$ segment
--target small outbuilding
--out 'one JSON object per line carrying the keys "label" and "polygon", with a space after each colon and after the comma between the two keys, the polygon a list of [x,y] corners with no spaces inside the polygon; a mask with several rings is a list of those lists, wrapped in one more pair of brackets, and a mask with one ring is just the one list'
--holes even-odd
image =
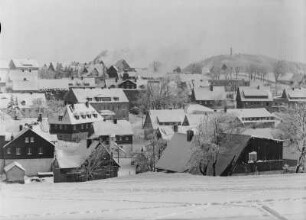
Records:
{"label": "small outbuilding", "polygon": [[4,169],[6,176],[6,181],[9,182],[15,182],[24,183],[25,171],[25,170],[22,166],[22,165],[17,162],[13,162],[4,167]]}

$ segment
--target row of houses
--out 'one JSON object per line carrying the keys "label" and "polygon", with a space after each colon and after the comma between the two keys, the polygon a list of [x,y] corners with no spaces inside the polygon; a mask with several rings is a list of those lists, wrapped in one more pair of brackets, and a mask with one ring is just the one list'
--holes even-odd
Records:
{"label": "row of houses", "polygon": [[227,93],[225,87],[221,86],[213,86],[211,85],[207,87],[197,88],[192,89],[192,101],[201,105],[216,109],[227,108],[265,108],[271,112],[279,110],[287,106],[291,106],[301,102],[305,102],[306,98],[306,88],[292,88],[284,89],[281,96],[275,97],[274,98],[269,88],[256,87],[242,86],[238,87],[234,98],[233,94]]}
{"label": "row of houses", "polygon": [[[103,163],[100,170],[95,177],[89,178],[104,178],[117,176],[119,167],[119,158],[126,157],[130,157],[133,150],[133,131],[130,123],[125,120],[106,120],[88,103],[67,105],[63,114],[59,114],[56,118],[26,119],[14,120],[3,112],[1,117],[0,136],[0,145],[1,149],[0,158],[1,163],[0,170],[1,173],[8,171],[8,167],[13,170],[17,169],[20,172],[28,176],[35,176],[43,173],[54,172],[54,182],[71,181],[84,181],[89,177],[85,175],[84,162],[88,163],[89,158],[93,152],[98,149],[104,149],[100,159]],[[117,158],[117,162],[114,158],[115,154]]]}

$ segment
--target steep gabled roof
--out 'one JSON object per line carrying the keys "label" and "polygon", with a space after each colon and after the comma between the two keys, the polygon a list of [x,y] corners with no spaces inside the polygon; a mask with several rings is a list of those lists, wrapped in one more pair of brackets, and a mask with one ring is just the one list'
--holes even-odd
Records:
{"label": "steep gabled roof", "polygon": [[155,168],[174,172],[185,172],[189,169],[188,164],[190,160],[193,151],[192,149],[194,145],[192,141],[190,142],[187,141],[187,134],[177,133],[175,133],[172,138],[170,142],[168,144],[161,157],[157,163]]}
{"label": "steep gabled roof", "polygon": [[49,117],[49,123],[52,124],[70,124],[70,125],[86,123],[91,123],[97,121],[103,120],[102,116],[89,104],[88,105],[84,103],[80,103],[78,104],[70,105],[66,105],[63,114],[54,115]]}
{"label": "steep gabled roof", "polygon": [[234,161],[238,160],[239,157],[242,152],[247,145],[248,141],[250,140],[251,136],[247,135],[233,134],[225,134],[221,141],[219,154],[218,157],[216,165],[216,174],[217,176],[224,175],[224,171],[228,168],[231,162]]}
{"label": "steep gabled roof", "polygon": [[21,164],[15,161],[9,164],[4,167],[4,171],[7,172],[11,169],[16,166],[17,167],[22,170],[25,171],[25,170]]}

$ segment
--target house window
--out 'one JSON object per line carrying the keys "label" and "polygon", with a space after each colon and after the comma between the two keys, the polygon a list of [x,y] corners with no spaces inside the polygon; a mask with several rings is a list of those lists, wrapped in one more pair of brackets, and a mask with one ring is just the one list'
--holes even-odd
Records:
{"label": "house window", "polygon": [[30,140],[31,143],[34,143],[34,137],[31,137]]}
{"label": "house window", "polygon": [[7,148],[7,154],[11,154],[11,148]]}
{"label": "house window", "polygon": [[73,129],[75,132],[76,128],[76,125],[73,125]]}
{"label": "house window", "polygon": [[41,147],[39,147],[38,155],[39,153],[40,155],[43,154],[43,148]]}
{"label": "house window", "polygon": [[16,148],[16,155],[20,155],[21,153],[21,148]]}
{"label": "house window", "polygon": [[129,139],[128,135],[127,137],[126,135],[125,140],[128,141]]}
{"label": "house window", "polygon": [[59,125],[59,130],[62,130],[63,129],[63,125]]}
{"label": "house window", "polygon": [[84,124],[81,124],[81,130],[85,129],[84,128]]}
{"label": "house window", "polygon": [[29,137],[25,137],[25,143],[29,143]]}
{"label": "house window", "polygon": [[30,155],[32,155],[32,148],[28,148],[27,150],[27,154]]}

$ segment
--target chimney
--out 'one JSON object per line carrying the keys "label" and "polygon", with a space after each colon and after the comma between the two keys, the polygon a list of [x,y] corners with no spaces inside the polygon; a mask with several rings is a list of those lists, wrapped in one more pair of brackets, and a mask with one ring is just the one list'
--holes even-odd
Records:
{"label": "chimney", "polygon": [[19,125],[19,131],[22,131],[23,129],[23,125]]}
{"label": "chimney", "polygon": [[113,123],[116,124],[117,124],[117,119],[113,119]]}
{"label": "chimney", "polygon": [[175,133],[178,132],[178,125],[176,123],[173,127],[173,129]]}
{"label": "chimney", "polygon": [[11,136],[11,141],[14,140],[14,137],[12,133]]}
{"label": "chimney", "polygon": [[210,91],[213,91],[213,86],[214,85],[210,84]]}
{"label": "chimney", "polygon": [[187,142],[191,142],[194,135],[194,132],[192,130],[188,130],[187,133]]}

